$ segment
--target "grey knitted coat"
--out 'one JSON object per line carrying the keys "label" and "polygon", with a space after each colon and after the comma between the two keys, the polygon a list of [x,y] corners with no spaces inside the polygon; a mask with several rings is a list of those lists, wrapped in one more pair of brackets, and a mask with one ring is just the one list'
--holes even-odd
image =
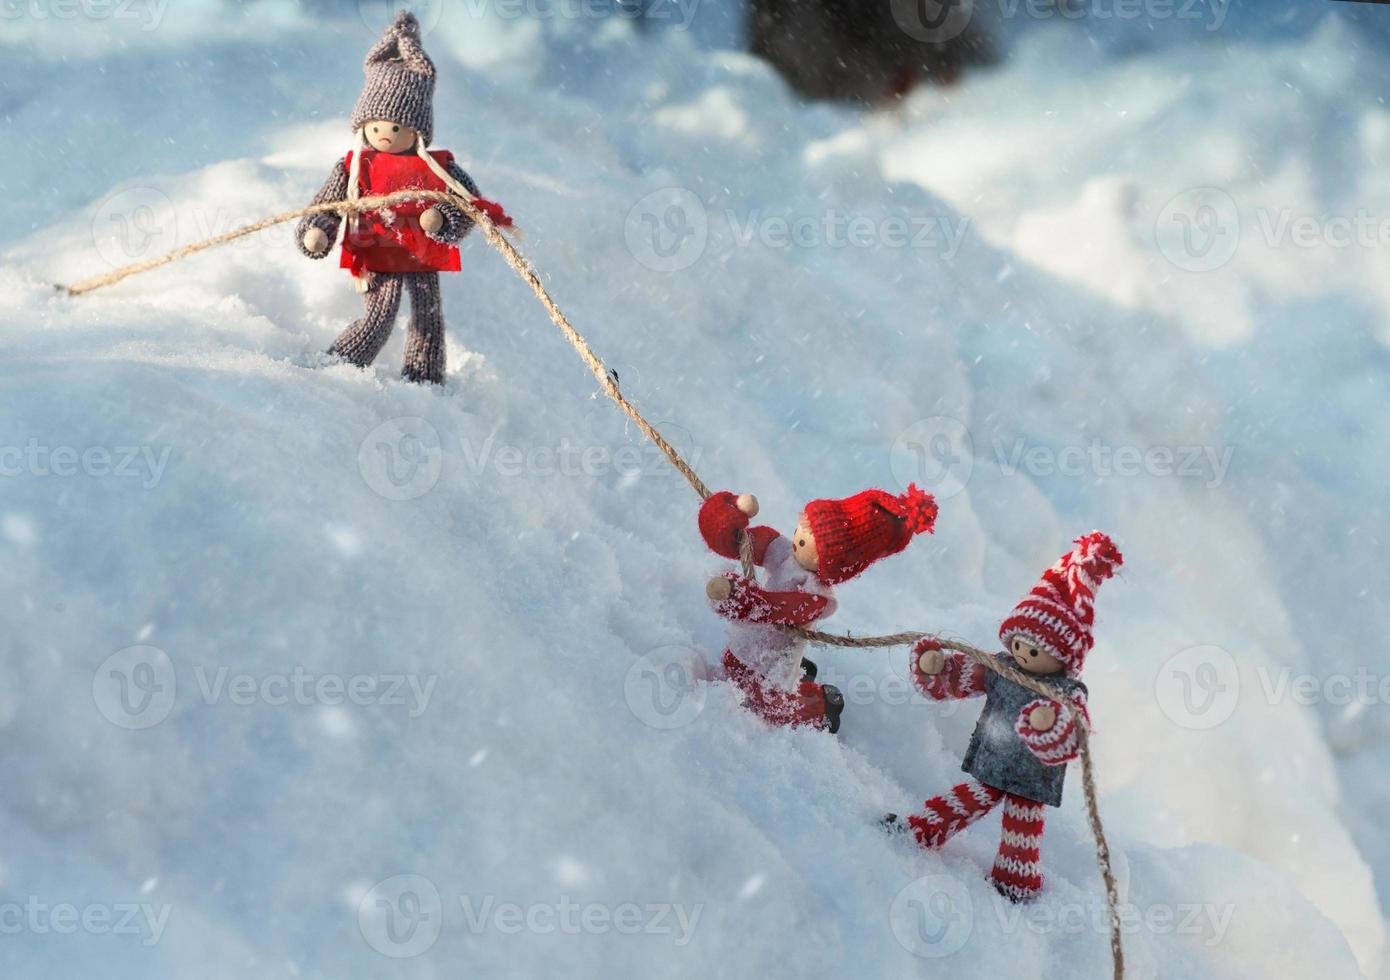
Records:
{"label": "grey knitted coat", "polygon": [[[1066,769],[1066,765],[1047,765],[1041,762],[1016,731],[1015,726],[1024,707],[1038,699],[1038,695],[993,671],[987,673],[985,705],[962,763],[962,769],[983,783],[996,789],[1055,807],[1061,805]],[[1039,677],[1035,679],[1058,692],[1056,700],[1065,702],[1078,691],[1084,696],[1086,688],[1082,682],[1065,677]],[[1002,653],[996,657],[1008,666],[1013,666],[1012,658]]]}

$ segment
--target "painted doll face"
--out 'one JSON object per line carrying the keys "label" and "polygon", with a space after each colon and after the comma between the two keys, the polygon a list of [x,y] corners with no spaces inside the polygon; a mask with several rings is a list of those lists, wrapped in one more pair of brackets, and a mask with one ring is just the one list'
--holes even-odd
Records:
{"label": "painted doll face", "polygon": [[373,149],[393,153],[403,153],[413,148],[417,137],[416,131],[408,126],[384,120],[374,120],[366,123],[364,127],[368,145]]}
{"label": "painted doll face", "polygon": [[1048,652],[1024,637],[1015,635],[1010,639],[1008,652],[1019,668],[1028,673],[1042,675],[1056,674],[1065,670],[1065,664]]}
{"label": "painted doll face", "polygon": [[807,571],[816,572],[818,568],[818,554],[814,536],[811,531],[807,517],[802,513],[792,538],[793,555],[798,564]]}

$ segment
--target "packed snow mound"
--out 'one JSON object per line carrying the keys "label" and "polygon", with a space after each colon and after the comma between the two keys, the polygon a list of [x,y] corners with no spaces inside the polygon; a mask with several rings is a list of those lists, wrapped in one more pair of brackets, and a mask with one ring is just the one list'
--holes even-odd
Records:
{"label": "packed snow mound", "polygon": [[[0,948],[8,974],[130,977],[811,976],[1097,977],[1110,968],[1104,904],[1075,772],[1043,845],[1048,892],[1026,909],[999,902],[985,879],[997,839],[997,816],[931,854],[877,826],[956,782],[976,707],[930,705],[909,691],[906,650],[817,653],[821,671],[849,700],[842,736],[767,730],[741,710],[731,687],[695,680],[723,647],[702,586],[723,565],[701,546],[692,491],[607,401],[524,286],[479,239],[444,286],[452,374],[440,391],[401,384],[399,335],[371,372],[326,363],[319,354],[358,307],[340,269],[302,259],[284,227],[76,300],[51,288],[307,201],[342,150],[368,28],[305,26],[291,19],[244,39],[181,30],[138,46],[92,46],[78,75],[40,50],[7,51],[6,116],[15,126],[83,134],[32,155],[13,179],[21,216],[0,268],[1,456],[0,579],[11,609],[0,706],[5,784],[0,896],[19,934]],[[1123,544],[1127,570],[1099,593],[1099,643],[1087,666],[1102,806],[1120,874],[1133,975],[1189,978],[1379,976],[1384,926],[1370,874],[1339,817],[1337,775],[1315,713],[1287,698],[1256,697],[1262,675],[1306,662],[1280,560],[1230,467],[1223,381],[1181,317],[1106,293],[991,231],[993,217],[918,175],[902,147],[932,138],[931,98],[897,121],[796,104],[765,66],[674,32],[643,39],[619,22],[547,51],[541,77],[496,85],[449,40],[522,44],[524,27],[496,19],[438,26],[438,137],[528,232],[523,248],[633,398],[715,487],[757,492],[767,522],[788,529],[805,500],[918,480],[940,497],[938,532],[841,589],[832,628],[863,634],[929,628],[990,645],[999,621],[1076,534],[1100,526]],[[1225,654],[1245,693],[1217,719],[1172,682],[1191,651]],[[959,90],[994,114],[1039,80],[1023,66]],[[81,928],[59,929],[57,907],[88,914]],[[1137,476],[1119,463],[1120,449],[1149,460]]]}

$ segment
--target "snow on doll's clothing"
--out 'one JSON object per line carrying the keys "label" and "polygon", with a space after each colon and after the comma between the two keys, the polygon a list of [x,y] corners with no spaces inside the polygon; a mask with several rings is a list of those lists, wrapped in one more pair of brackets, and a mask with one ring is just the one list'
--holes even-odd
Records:
{"label": "snow on doll's clothing", "polygon": [[716,610],[731,621],[728,638],[728,652],[778,690],[793,691],[800,686],[806,641],[777,629],[777,625],[809,626],[835,611],[833,591],[815,572],[805,569],[795,560],[791,541],[768,526],[749,527],[749,518],[737,509],[735,495],[726,491],[711,496],[700,509],[699,527],[708,547],[718,555],[735,560],[739,557],[739,534],[747,532],[752,546],[753,562],[767,572],[764,586],[736,577],[730,577],[734,590],[729,599],[716,605]]}
{"label": "snow on doll's clothing", "polygon": [[[420,216],[431,207],[440,207],[434,201],[407,201],[363,216],[356,222],[351,222],[343,243],[341,265],[356,276],[364,272],[399,273],[424,272],[452,272],[461,270],[459,251],[456,244],[439,240],[425,232],[420,223]],[[448,191],[448,187],[417,153],[389,153],[362,149],[359,183],[362,195],[380,196],[407,190]],[[447,151],[429,151],[436,161],[448,171],[453,165],[453,155]],[[352,152],[343,163],[350,172],[352,164]]]}
{"label": "snow on doll's clothing", "polygon": [[770,724],[793,726],[801,725],[824,726],[827,722],[827,702],[824,688],[811,681],[801,680],[792,691],[771,685],[727,649],[722,660],[726,676],[743,693],[745,706]]}
{"label": "snow on doll's clothing", "polygon": [[[1054,807],[1061,805],[1067,761],[1075,757],[1077,737],[1075,715],[1057,702],[1081,700],[1084,705],[1085,684],[1064,676],[1034,678],[1058,693],[1052,704],[1058,715],[1052,731],[1036,733],[1027,722],[1033,707],[1049,704],[1048,700],[995,672],[982,668],[985,704],[962,763],[962,769],[988,787]],[[1012,658],[1002,653],[995,658],[1012,667]]]}
{"label": "snow on doll's clothing", "polygon": [[925,802],[923,813],[908,818],[908,826],[919,843],[926,848],[939,848],[955,835],[980,820],[1002,803],[1003,813],[1000,843],[990,877],[999,891],[1013,900],[1028,900],[1040,894],[1044,884],[1041,860],[1041,847],[1045,824],[1044,805],[1021,796],[1011,795],[972,778]]}
{"label": "snow on doll's clothing", "polygon": [[767,574],[764,592],[774,597],[779,593],[802,593],[823,598],[825,603],[804,604],[805,614],[777,615],[778,609],[763,618],[754,613],[749,619],[732,619],[728,631],[728,649],[731,654],[762,676],[769,685],[781,690],[794,690],[801,680],[806,641],[776,628],[775,622],[808,627],[834,612],[835,604],[831,588],[823,583],[814,572],[807,571],[794,559],[791,542],[780,535],[767,546],[763,564]]}
{"label": "snow on doll's clothing", "polygon": [[[1035,675],[1033,679],[1057,692],[1057,699],[1043,698],[957,651],[945,651],[940,642],[929,638],[918,643],[912,652],[912,675],[919,690],[931,700],[943,701],[985,696],[986,702],[961,768],[992,788],[1052,806],[1060,805],[1066,764],[1077,756],[1081,744],[1076,711],[1086,712],[1086,688],[1080,681],[1068,677]],[[1051,706],[1057,715],[1051,728],[1040,732],[1033,729],[1028,718],[1035,707]],[[941,671],[927,675],[916,666],[919,656],[929,650],[940,650],[945,658]],[[1002,653],[995,656],[1003,665],[1013,667],[1012,658]]]}
{"label": "snow on doll's clothing", "polygon": [[[341,265],[359,276],[366,272],[394,273],[398,272],[457,271],[461,268],[457,243],[473,228],[473,222],[461,208],[449,202],[418,201],[398,205],[387,212],[376,211],[363,215],[343,242]],[[398,154],[363,149],[358,189],[363,196],[380,196],[406,189],[449,190],[414,151]],[[305,255],[318,260],[327,253],[310,253],[303,244],[305,234],[311,226],[321,231],[330,242],[336,239],[343,218],[339,213],[332,212],[307,216],[300,222],[296,239]],[[347,199],[352,152],[345,159],[339,161],[312,203],[323,204]],[[476,196],[479,189],[448,151],[429,151],[451,177]],[[420,227],[419,216],[432,206],[444,219],[444,226],[432,236]]]}
{"label": "snow on doll's clothing", "polygon": [[402,376],[413,382],[443,383],[446,369],[445,330],[438,273],[371,273],[366,278],[367,287],[362,296],[364,314],[341,333],[329,351],[362,368],[372,364],[391,336],[404,293],[409,293],[411,305]]}

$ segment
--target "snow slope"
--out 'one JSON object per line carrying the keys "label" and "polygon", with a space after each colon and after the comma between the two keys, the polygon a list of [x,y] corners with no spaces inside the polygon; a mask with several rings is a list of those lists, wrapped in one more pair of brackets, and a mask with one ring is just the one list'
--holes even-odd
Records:
{"label": "snow slope", "polygon": [[[993,820],[932,855],[883,837],[874,822],[952,784],[975,711],[908,697],[904,651],[816,656],[851,701],[842,737],[762,730],[722,684],[681,687],[679,665],[719,652],[722,632],[701,594],[713,561],[694,532],[695,497],[608,404],[523,286],[479,240],[446,286],[452,376],[442,393],[399,384],[399,336],[372,373],[322,364],[318,356],[357,305],[337,269],[301,259],[284,230],[75,300],[50,287],[308,200],[342,146],[371,16],[315,25],[301,11],[190,6],[166,9],[157,26],[23,18],[5,27],[0,112],[15,131],[51,134],[2,176],[15,208],[0,269],[1,459],[0,578],[9,602],[0,707],[6,848],[0,852],[0,960],[7,976],[209,977],[676,976],[1105,976],[1102,900],[1075,778],[1044,844],[1049,893],[1025,912],[999,906],[984,879],[997,833]],[[1384,921],[1318,712],[1287,697],[1252,697],[1267,672],[1314,663],[1324,614],[1361,639],[1356,620],[1302,601],[1293,571],[1317,528],[1284,537],[1292,496],[1316,479],[1280,443],[1319,444],[1276,386],[1312,384],[1289,311],[1322,295],[1265,293],[1283,278],[1243,250],[1229,285],[1153,287],[1155,255],[1116,241],[1168,158],[1114,149],[1166,134],[1131,118],[1142,106],[1182,132],[1207,110],[1200,88],[1258,64],[1325,65],[1338,37],[1327,32],[1206,62],[1182,48],[1092,68],[1131,108],[1093,112],[1084,87],[1041,88],[1072,41],[1042,29],[1011,66],[877,119],[793,102],[764,66],[679,29],[641,38],[624,23],[521,22],[446,7],[427,44],[442,66],[437,130],[527,229],[524,249],[639,405],[685,450],[710,484],[758,492],[769,522],[788,527],[805,499],[923,479],[942,497],[938,534],[841,590],[838,630],[940,629],[981,643],[1074,533],[1102,526],[1123,542],[1127,572],[1102,592],[1100,642],[1088,671],[1104,810],[1132,920],[1126,939],[1135,977],[1383,976]],[[1174,655],[1221,648],[1245,693],[1216,726],[1172,693]],[[1353,324],[1339,356],[1380,358],[1364,266],[1328,287]],[[1252,99],[1219,153],[1191,153],[1192,178],[1217,181],[1279,111]],[[1114,452],[1199,449],[1192,473],[1126,475]],[[1319,497],[1335,515],[1373,485],[1341,470]],[[1096,444],[1113,457],[1068,475],[1027,460],[1069,459]],[[75,929],[36,909],[62,905],[90,915]],[[1048,148],[1085,136],[1068,163]],[[1384,447],[1369,426],[1342,437]],[[1343,401],[1348,418],[1378,387]],[[1368,104],[1358,132],[1380,132]]]}
{"label": "snow slope", "polygon": [[[1103,60],[1060,87],[1029,92],[1020,80],[1094,57],[1093,45],[1075,35],[1025,47],[1011,70],[946,98],[923,96],[882,144],[887,172],[914,181],[970,212],[985,238],[1075,285],[1132,310],[1173,320],[1194,339],[1209,382],[1231,407],[1221,427],[1231,454],[1231,480],[1267,548],[1299,654],[1286,668],[1322,688],[1310,697],[1341,760],[1349,794],[1349,821],[1376,869],[1382,896],[1390,885],[1390,860],[1378,822],[1390,790],[1382,771],[1387,660],[1378,649],[1388,575],[1382,556],[1390,531],[1385,494],[1388,384],[1386,280],[1390,207],[1380,177],[1387,159],[1384,55],[1375,45],[1390,29],[1390,11],[1364,6],[1348,13],[1309,24],[1306,36],[1263,44],[1210,44],[1116,62]],[[1156,233],[1173,202],[1189,202],[1213,187],[1228,247],[1194,268]],[[1290,16],[1263,23],[1232,13],[1228,29],[1248,36],[1323,12],[1291,4]],[[1287,93],[1282,99],[1229,98],[1236,88]],[[1126,93],[1125,98],[1088,99],[1091,91]],[[958,163],[945,171],[927,163],[944,157]]]}

